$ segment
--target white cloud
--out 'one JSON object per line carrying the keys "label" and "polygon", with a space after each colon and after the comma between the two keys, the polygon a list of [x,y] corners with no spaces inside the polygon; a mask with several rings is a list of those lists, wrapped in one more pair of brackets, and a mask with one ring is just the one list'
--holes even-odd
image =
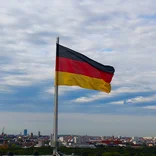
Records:
{"label": "white cloud", "polygon": [[142,103],[154,101],[156,100],[156,95],[151,96],[145,97],[140,96],[126,100],[126,102],[131,103]]}
{"label": "white cloud", "polygon": [[1,85],[0,90],[1,93],[12,93],[13,91],[8,87]]}
{"label": "white cloud", "polygon": [[107,94],[104,92],[97,92],[97,94],[90,94],[92,95],[89,94],[88,96],[84,97],[80,97],[74,100],[72,100],[72,102],[81,103],[86,103],[98,100],[98,99],[102,99],[106,97],[107,98],[112,96],[109,94],[105,95]]}
{"label": "white cloud", "polygon": [[[1,24],[5,25],[6,23],[7,25],[16,23],[17,22],[15,17],[9,16],[6,14],[5,13],[5,12],[2,11],[0,15],[1,23]],[[4,13],[4,14],[3,14],[3,13]]]}
{"label": "white cloud", "polygon": [[156,110],[156,106],[146,106],[142,108],[147,109]]}
{"label": "white cloud", "polygon": [[123,105],[124,103],[123,99],[122,101],[115,101],[108,104],[119,105]]}
{"label": "white cloud", "polygon": [[83,96],[75,99],[76,100],[71,100],[74,102],[79,103],[83,103],[92,102],[97,100],[109,98],[113,98],[114,96],[118,96],[123,94],[134,93],[143,92],[147,92],[151,90],[152,89],[147,88],[143,88],[143,90],[140,86],[140,88],[136,87],[121,87],[115,90],[112,90],[111,93],[107,94],[103,92],[98,92],[95,94],[96,93],[92,94],[88,94],[87,96]]}
{"label": "white cloud", "polygon": [[[54,0],[52,3],[51,0],[47,0],[46,3],[40,0],[26,1],[12,0],[14,1],[9,2],[1,1],[0,19],[1,23],[0,24],[0,59],[2,60],[0,64],[0,84],[5,88],[9,86],[10,91],[15,86],[30,86],[36,83],[39,84],[51,80],[53,83],[54,77],[55,55],[55,47],[56,37],[60,35],[60,43],[84,54],[104,64],[109,64],[114,66],[116,70],[112,83],[112,91],[110,94],[102,93],[97,93],[93,95],[89,91],[84,95],[80,95],[80,97],[72,101],[82,103],[95,101],[101,99],[118,97],[122,94],[128,94],[140,92],[155,92],[156,84],[155,74],[156,60],[155,62],[156,54],[155,39],[156,33],[155,24],[156,4],[154,0],[146,0],[142,1],[130,0],[106,0],[99,3],[92,0],[80,1],[67,0],[65,4],[60,0]],[[149,102],[150,100],[142,95],[137,98],[132,98],[130,102],[140,102],[144,101]],[[60,89],[60,93],[64,94],[67,93],[70,87],[64,89]],[[105,52],[106,47],[113,50],[110,52]],[[54,91],[48,88],[45,92],[51,93]],[[4,93],[4,88],[0,90]],[[76,89],[75,88],[70,90],[72,91]]]}

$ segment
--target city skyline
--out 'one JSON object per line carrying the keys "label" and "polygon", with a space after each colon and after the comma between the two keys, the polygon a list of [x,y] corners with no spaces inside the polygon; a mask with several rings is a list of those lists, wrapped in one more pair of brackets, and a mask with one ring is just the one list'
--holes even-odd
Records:
{"label": "city skyline", "polygon": [[14,0],[10,2],[1,1],[0,18],[0,30],[1,40],[0,45],[1,49],[0,54],[0,76],[0,128],[5,127],[7,132],[19,132],[26,128],[33,132],[39,130],[45,134],[53,134],[53,128],[54,76],[56,45],[56,37],[60,36],[60,44],[79,52],[105,65],[112,65],[115,69],[115,74],[112,81],[112,90],[110,94],[76,87],[59,87],[59,133],[82,134],[118,135],[135,136],[156,136],[156,127],[155,123],[156,111],[156,81],[155,77],[156,71],[156,54],[155,39],[156,31],[155,27],[156,23],[156,5],[154,0],[143,1],[108,0],[98,3],[95,1],[77,1],[67,0],[65,4],[60,0],[56,0],[52,1],[48,0],[44,2],[40,0],[36,1],[29,1]]}
{"label": "city skyline", "polygon": [[[138,136],[142,137],[145,136],[151,136],[155,137],[156,136],[154,126],[156,125],[150,126],[155,122],[155,118],[150,116],[143,116],[145,117],[139,116],[133,116],[129,117],[129,115],[113,115],[112,114],[110,118],[110,115],[96,114],[77,114],[73,113],[65,114],[67,113],[63,113],[59,114],[59,133],[57,134],[78,135],[104,136]],[[26,113],[10,112],[8,115],[11,117],[7,118],[6,123],[2,122],[2,116],[6,116],[2,113],[0,115],[0,121],[2,125],[5,125],[5,133],[10,134],[19,134],[19,132],[23,132],[23,131],[27,126],[28,133],[34,132],[35,135],[39,131],[44,135],[48,135],[53,134],[53,122],[51,118],[50,117],[54,114],[48,113],[41,113],[43,114],[37,113]],[[19,121],[18,119],[18,125],[16,121],[17,120],[12,120],[18,118],[22,116]],[[39,117],[37,121],[36,117]],[[86,130],[86,126],[87,124],[87,128]],[[137,126],[137,130],[136,132],[136,128]]]}

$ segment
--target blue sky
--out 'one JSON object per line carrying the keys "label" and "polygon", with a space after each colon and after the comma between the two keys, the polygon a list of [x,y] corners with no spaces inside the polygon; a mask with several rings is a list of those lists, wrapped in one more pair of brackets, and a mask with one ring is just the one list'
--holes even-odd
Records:
{"label": "blue sky", "polygon": [[67,1],[56,0],[52,1],[48,0],[44,1],[40,0],[29,0],[25,1],[19,0],[12,0],[10,3],[1,1],[0,12],[0,104],[0,130],[4,126],[7,133],[18,133],[23,132],[23,128],[27,128],[29,133],[32,132],[37,133],[38,129],[44,134],[51,134],[53,130],[53,111],[54,83],[55,45],[57,36],[60,36],[60,44],[80,52],[97,61],[103,64],[108,64],[114,66],[116,71],[112,81],[112,90],[110,94],[76,87],[59,87],[59,133],[75,134],[102,135],[125,135],[130,136],[134,135],[145,136],[156,136],[156,126],[155,122],[156,112],[156,51],[155,43],[156,37],[156,5],[154,0],[126,0],[103,0],[99,2],[91,0],[79,1],[65,0]]}

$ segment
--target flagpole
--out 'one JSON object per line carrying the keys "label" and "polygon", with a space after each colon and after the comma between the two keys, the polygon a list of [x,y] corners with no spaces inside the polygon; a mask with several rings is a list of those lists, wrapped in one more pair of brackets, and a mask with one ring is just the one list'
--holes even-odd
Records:
{"label": "flagpole", "polygon": [[[54,131],[53,144],[54,142],[53,154],[56,154],[57,152],[58,138],[58,83],[57,85],[58,81],[58,76],[56,70],[55,71],[55,83],[54,98],[54,128],[53,126]],[[57,57],[57,53],[59,49],[58,50],[59,46],[58,48],[59,42],[59,37],[57,37],[56,44],[56,55]],[[56,60],[55,69],[57,66],[57,62]]]}

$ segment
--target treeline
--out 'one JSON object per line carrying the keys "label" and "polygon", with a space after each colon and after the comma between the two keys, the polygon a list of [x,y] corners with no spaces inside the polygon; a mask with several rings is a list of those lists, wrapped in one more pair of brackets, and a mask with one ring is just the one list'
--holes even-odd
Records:
{"label": "treeline", "polygon": [[59,149],[61,150],[59,151],[61,151],[66,154],[69,154],[74,153],[81,156],[156,156],[156,147],[146,147],[138,148],[122,147],[103,147],[99,148],[101,147],[94,149],[90,149],[92,148],[88,149],[72,148],[70,148],[72,149],[63,147]]}
{"label": "treeline", "polygon": [[[65,154],[70,154],[74,153],[75,155],[86,156],[156,156],[156,147],[145,147],[139,148],[121,147],[101,147],[93,149],[89,148],[71,148],[61,147],[60,146],[59,151]],[[51,147],[45,147],[35,148],[31,147],[33,148],[16,148],[0,149],[0,155],[8,155],[9,152],[14,154],[15,155],[51,155],[53,150]]]}

